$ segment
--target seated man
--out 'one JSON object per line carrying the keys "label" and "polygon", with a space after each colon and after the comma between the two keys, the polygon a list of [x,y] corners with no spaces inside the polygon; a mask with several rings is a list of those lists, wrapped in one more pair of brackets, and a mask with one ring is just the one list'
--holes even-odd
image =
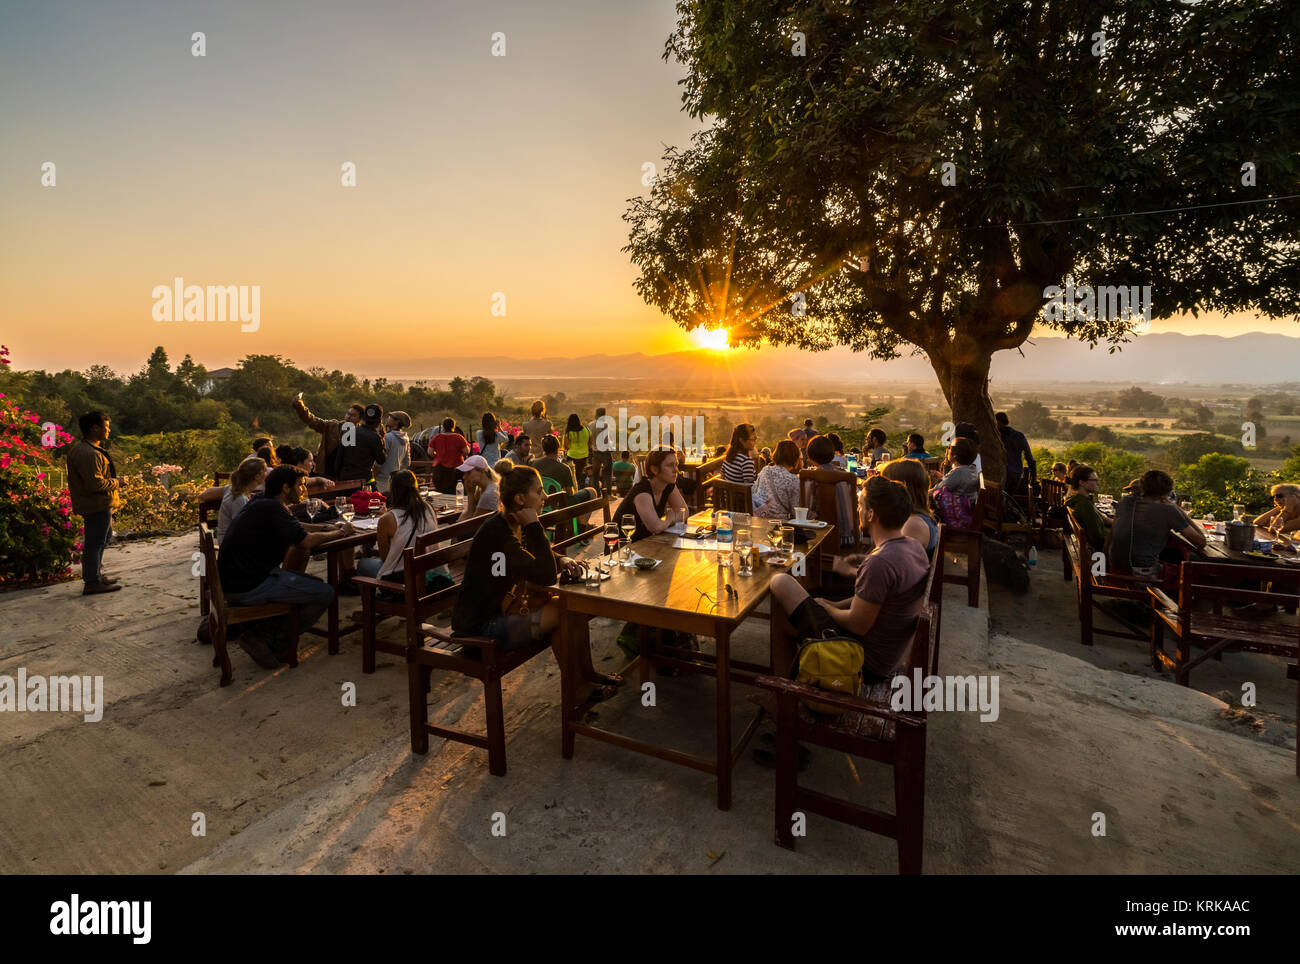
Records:
{"label": "seated man", "polygon": [[[558,458],[559,440],[555,435],[545,435],[542,440],[543,455],[532,460],[531,465],[542,477],[550,479],[560,486],[561,491],[569,494],[570,498],[563,503],[567,506],[590,500],[597,496],[597,490],[589,487],[577,491],[576,479],[572,468]],[[590,513],[578,519],[579,525],[585,526],[590,515]]]}
{"label": "seated man", "polygon": [[793,666],[799,640],[839,636],[857,639],[864,646],[864,682],[868,685],[890,678],[903,658],[925,602],[924,596],[929,564],[924,546],[903,534],[902,529],[912,513],[912,501],[904,484],[873,476],[866,484],[863,528],[876,547],[863,558],[857,569],[853,595],[838,602],[810,596],[795,578],[785,572],[775,575],[771,583],[773,598],[787,616],[798,638],[782,637],[773,652],[774,666],[781,670]]}
{"label": "seated man", "polygon": [[[279,466],[266,475],[265,494],[250,501],[233,520],[219,549],[218,566],[222,589],[230,606],[248,606],[275,603],[297,603],[300,631],[314,624],[333,600],[333,590],[326,582],[293,570],[302,565],[313,550],[324,543],[352,534],[350,523],[310,534],[292,517],[291,508],[305,496],[305,473],[293,466]],[[274,669],[280,666],[289,643],[286,628],[277,621],[269,629],[269,639],[256,633],[265,623],[253,623],[240,636],[238,643],[261,667]]]}
{"label": "seated man", "polygon": [[1203,528],[1195,523],[1170,499],[1173,489],[1173,479],[1164,471],[1150,470],[1137,481],[1137,493],[1121,499],[1116,505],[1110,559],[1112,568],[1121,572],[1129,572],[1143,580],[1156,581],[1160,578],[1162,561],[1182,561],[1182,552],[1166,547],[1171,531],[1180,533],[1198,549],[1207,545]]}
{"label": "seated man", "polygon": [[516,466],[530,465],[532,461],[531,437],[527,434],[522,432],[514,437],[512,448],[504,455]]}
{"label": "seated man", "polygon": [[612,468],[614,486],[619,496],[625,496],[636,482],[637,468],[631,459],[631,453],[623,450],[619,460],[613,463]]}
{"label": "seated man", "polygon": [[923,436],[918,433],[910,433],[905,442],[906,451],[902,457],[920,460],[926,460],[933,457],[925,450],[925,441]]}

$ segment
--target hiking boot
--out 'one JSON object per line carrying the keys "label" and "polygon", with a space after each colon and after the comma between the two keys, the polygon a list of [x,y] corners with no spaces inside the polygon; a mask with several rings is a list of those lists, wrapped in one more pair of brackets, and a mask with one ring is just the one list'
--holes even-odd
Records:
{"label": "hiking boot", "polygon": [[121,584],[114,582],[110,583],[102,581],[94,584],[86,584],[83,589],[82,596],[106,593],[117,591],[123,588]]}
{"label": "hiking boot", "polygon": [[278,669],[282,664],[281,660],[274,655],[265,639],[250,634],[246,634],[237,641],[241,649],[247,654],[261,667],[269,669]]}

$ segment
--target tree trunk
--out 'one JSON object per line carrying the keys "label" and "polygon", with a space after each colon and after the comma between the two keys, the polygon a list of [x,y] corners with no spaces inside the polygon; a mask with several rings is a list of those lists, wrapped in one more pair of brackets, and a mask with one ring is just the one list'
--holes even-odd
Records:
{"label": "tree trunk", "polygon": [[955,352],[950,347],[936,351],[928,351],[928,356],[951,410],[953,423],[968,422],[973,424],[979,436],[979,448],[983,471],[989,481],[1001,483],[1005,480],[1006,470],[1005,452],[993,417],[994,413],[988,390],[988,379],[992,352],[972,343],[965,351]]}

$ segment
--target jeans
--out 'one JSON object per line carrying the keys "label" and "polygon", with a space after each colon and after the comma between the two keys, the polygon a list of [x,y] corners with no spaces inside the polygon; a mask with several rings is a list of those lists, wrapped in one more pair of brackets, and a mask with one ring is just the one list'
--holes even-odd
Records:
{"label": "jeans", "polygon": [[[232,605],[247,606],[274,603],[291,603],[298,605],[298,618],[300,631],[312,626],[328,608],[334,597],[334,591],[330,585],[317,578],[280,568],[271,571],[260,585],[246,592],[226,594],[227,601]],[[284,619],[268,620],[272,638],[272,650],[280,651],[288,645],[288,634]]]}
{"label": "jeans", "polygon": [[611,490],[612,466],[612,454],[598,452],[592,455],[592,481],[602,493],[608,495]]}
{"label": "jeans", "polygon": [[111,510],[106,510],[83,516],[84,522],[83,552],[82,557],[83,581],[88,586],[100,582],[103,550],[112,538],[111,517]]}

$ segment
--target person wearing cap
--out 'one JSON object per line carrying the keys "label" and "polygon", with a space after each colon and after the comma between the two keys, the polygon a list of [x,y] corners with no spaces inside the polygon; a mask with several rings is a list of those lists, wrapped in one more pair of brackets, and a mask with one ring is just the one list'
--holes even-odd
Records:
{"label": "person wearing cap", "polygon": [[405,431],[411,425],[411,418],[407,413],[400,411],[392,411],[386,416],[384,440],[386,452],[386,459],[376,471],[375,480],[380,491],[387,491],[390,478],[394,472],[409,470],[411,459],[411,443]]}
{"label": "person wearing cap", "polygon": [[499,484],[500,478],[482,455],[470,455],[457,468],[466,486],[466,502],[465,507],[459,519],[464,520],[481,514],[497,512],[500,501]]}

